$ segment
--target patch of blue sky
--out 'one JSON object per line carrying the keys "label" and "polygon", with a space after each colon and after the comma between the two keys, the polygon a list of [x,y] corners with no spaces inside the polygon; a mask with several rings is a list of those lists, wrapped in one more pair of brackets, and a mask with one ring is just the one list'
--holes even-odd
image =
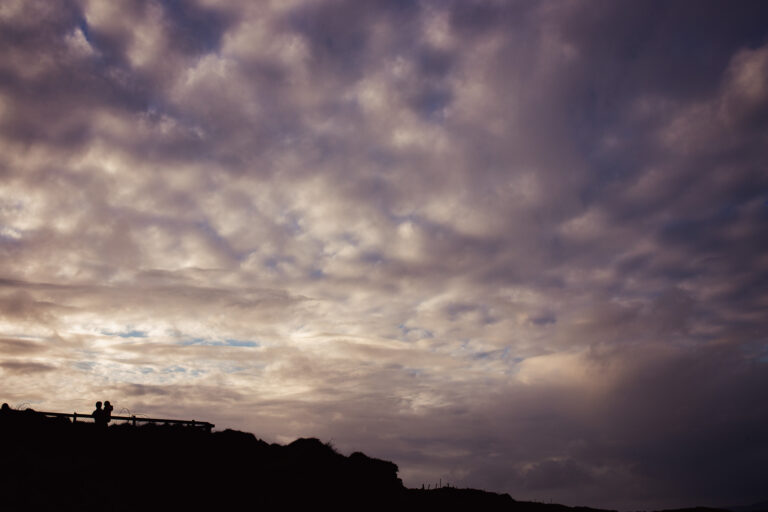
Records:
{"label": "patch of blue sky", "polygon": [[449,106],[452,100],[452,95],[448,89],[431,88],[431,90],[427,90],[418,95],[415,102],[416,111],[420,113],[422,117],[428,119],[436,121],[442,119],[445,108]]}
{"label": "patch of blue sky", "polygon": [[525,359],[521,357],[516,357],[510,358],[510,351],[508,347],[503,349],[486,351],[472,352],[469,354],[472,359],[479,360],[499,360],[510,361],[515,364],[522,362]]}
{"label": "patch of blue sky", "polygon": [[522,362],[527,358],[519,356],[514,356],[511,351],[511,347],[505,347],[501,352],[499,358],[509,363],[516,365]]}
{"label": "patch of blue sky", "polygon": [[239,254],[235,251],[227,240],[212,226],[208,220],[203,220],[196,223],[196,227],[202,231],[207,237],[211,241],[219,248],[233,258],[239,261],[243,261],[247,257],[247,253]]}
{"label": "patch of blue sky", "polygon": [[72,362],[72,366],[78,369],[89,371],[93,369],[95,367],[96,363],[91,361],[78,361],[73,363]]}
{"label": "patch of blue sky", "polygon": [[281,224],[280,222],[282,230],[287,230],[288,234],[296,236],[304,232],[301,222],[300,216],[292,212],[285,212],[280,218]]}
{"label": "patch of blue sky", "polygon": [[276,257],[272,256],[268,257],[263,260],[263,265],[267,268],[271,270],[276,270],[280,262],[280,259]]}
{"label": "patch of blue sky", "polygon": [[409,327],[404,324],[400,324],[398,327],[401,332],[399,339],[401,341],[416,341],[424,339],[431,339],[435,337],[432,331],[418,327]]}
{"label": "patch of blue sky", "polygon": [[246,347],[257,347],[261,345],[257,342],[249,340],[227,339],[226,338],[225,343],[227,346]]}
{"label": "patch of blue sky", "polygon": [[109,331],[101,331],[101,334],[109,336],[115,336],[123,338],[145,338],[148,336],[147,332],[133,329],[133,330],[119,332]]}
{"label": "patch of blue sky", "polygon": [[179,344],[184,346],[197,345],[204,345],[208,344],[205,339],[201,338],[192,338],[190,339],[183,340],[178,343]]}
{"label": "patch of blue sky", "polygon": [[250,340],[241,340],[232,338],[228,338],[224,340],[213,340],[201,338],[193,338],[181,341],[179,345],[190,346],[194,345],[203,346],[220,346],[243,347],[258,347],[262,345],[259,342]]}
{"label": "patch of blue sky", "polygon": [[531,318],[530,321],[531,323],[537,326],[553,325],[557,323],[557,317],[553,314],[547,313]]}
{"label": "patch of blue sky", "polygon": [[424,369],[418,368],[405,368],[405,372],[410,376],[413,377],[417,377],[424,376],[426,373]]}
{"label": "patch of blue sky", "polygon": [[357,237],[353,233],[349,232],[345,232],[337,237],[339,240],[355,247],[359,246],[359,241]]}
{"label": "patch of blue sky", "polygon": [[178,365],[173,365],[175,366],[166,367],[161,370],[161,373],[187,373],[187,369],[183,367]]}
{"label": "patch of blue sky", "polygon": [[87,21],[85,17],[80,17],[78,21],[78,27],[82,32],[84,37],[89,44],[92,43],[90,31]]}

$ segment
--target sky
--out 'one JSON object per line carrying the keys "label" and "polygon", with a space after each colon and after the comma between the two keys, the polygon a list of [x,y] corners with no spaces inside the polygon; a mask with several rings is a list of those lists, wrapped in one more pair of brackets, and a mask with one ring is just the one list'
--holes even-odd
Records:
{"label": "sky", "polygon": [[95,400],[111,400],[117,413],[202,420],[252,433],[272,443],[317,436],[347,454],[357,450],[396,462],[407,486],[441,483],[508,493],[516,499],[634,510],[699,505],[740,505],[768,497],[768,3],[747,1],[480,1],[1,0],[0,22],[0,400],[18,408],[89,413]]}

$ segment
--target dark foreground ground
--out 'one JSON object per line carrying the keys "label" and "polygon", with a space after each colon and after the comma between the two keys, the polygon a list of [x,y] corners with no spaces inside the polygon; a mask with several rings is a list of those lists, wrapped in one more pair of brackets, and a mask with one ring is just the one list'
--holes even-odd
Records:
{"label": "dark foreground ground", "polygon": [[394,463],[368,457],[358,452],[345,457],[316,439],[300,439],[286,446],[266,443],[250,434],[231,430],[210,433],[191,427],[113,425],[100,431],[91,423],[71,423],[65,419],[49,419],[32,412],[14,411],[0,415],[0,510],[163,511],[188,510],[230,511],[239,510],[434,510],[569,512],[590,512],[594,509],[515,501],[508,495],[469,489],[445,488],[425,491],[405,488],[397,475],[398,468]]}

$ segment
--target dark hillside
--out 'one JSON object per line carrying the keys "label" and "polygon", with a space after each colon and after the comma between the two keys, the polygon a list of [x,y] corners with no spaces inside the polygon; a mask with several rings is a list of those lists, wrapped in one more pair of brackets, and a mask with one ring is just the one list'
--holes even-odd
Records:
{"label": "dark hillside", "polygon": [[300,439],[286,446],[267,444],[250,434],[229,430],[211,433],[188,427],[115,425],[100,431],[91,423],[43,418],[32,412],[13,412],[0,418],[0,439],[2,443],[2,489],[7,503],[23,508],[55,510],[70,509],[88,510],[189,509],[219,509],[245,503],[252,506],[273,508],[323,502],[335,505],[352,505],[363,498],[389,506],[397,506],[404,496],[396,465],[357,453],[347,458],[316,439]]}
{"label": "dark hillside", "polygon": [[0,418],[0,448],[2,455],[2,473],[0,477],[4,510],[81,510],[85,511],[198,510],[282,510],[323,508],[369,510],[488,510],[558,512],[595,510],[515,501],[508,495],[469,489],[445,488],[425,491],[405,488],[397,475],[398,468],[394,463],[372,458],[358,452],[346,457],[316,439],[299,439],[286,446],[265,443],[251,434],[230,430],[210,433],[198,428],[174,426],[132,426],[123,423],[99,430],[91,423],[46,418],[31,411],[4,411]]}

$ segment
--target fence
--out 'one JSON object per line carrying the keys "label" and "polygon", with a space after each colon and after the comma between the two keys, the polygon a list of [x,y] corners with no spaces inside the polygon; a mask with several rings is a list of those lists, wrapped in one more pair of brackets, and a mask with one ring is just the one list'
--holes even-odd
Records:
{"label": "fence", "polygon": [[[211,423],[193,420],[181,420],[152,418],[138,417],[134,415],[130,416],[112,416],[110,417],[111,421],[118,420],[129,422],[134,426],[138,423],[155,423],[177,425],[182,425],[205,429],[209,434],[215,425]],[[40,414],[50,417],[58,417],[71,418],[74,423],[81,419],[92,419],[91,414],[84,414],[75,412],[71,414],[67,413],[46,412],[36,411]]]}

